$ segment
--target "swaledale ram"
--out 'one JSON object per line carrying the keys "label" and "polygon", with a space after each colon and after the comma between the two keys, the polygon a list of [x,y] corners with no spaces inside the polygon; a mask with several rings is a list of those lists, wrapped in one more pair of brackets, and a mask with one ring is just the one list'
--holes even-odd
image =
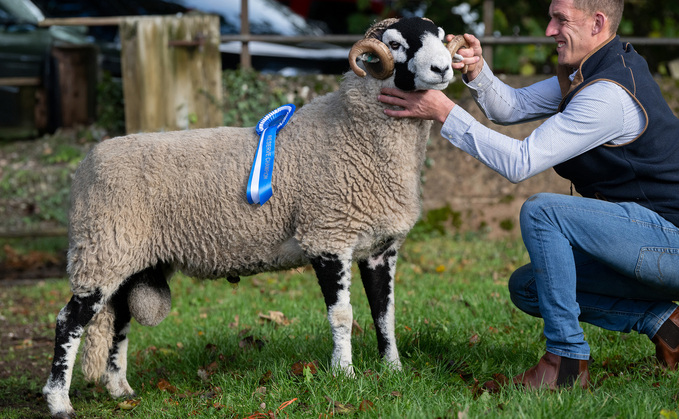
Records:
{"label": "swaledale ram", "polygon": [[379,351],[385,362],[396,370],[401,368],[394,330],[394,276],[398,249],[421,213],[420,175],[432,121],[409,118],[395,119],[384,115],[385,105],[376,99],[383,87],[395,87],[403,90],[444,89],[453,78],[452,56],[463,41],[443,44],[444,31],[426,18],[390,19],[374,24],[348,54],[352,70],[345,74],[338,91],[322,96],[299,109],[277,136],[272,181],[273,197],[261,206],[246,203],[246,183],[259,141],[255,129],[230,127],[129,135],[101,142],[84,158],[72,182],[69,236],[68,271],[73,296],[57,317],[54,357],[51,372],[43,391],[53,417],[69,418],[75,414],[68,396],[74,364],[82,335],[89,323],[83,363],[86,378],[102,380],[113,397],[135,395],[126,378],[129,323],[133,317],[142,324],[155,325],[169,312],[170,291],[167,281],[175,269],[197,278],[227,278],[236,282],[241,275],[313,265],[324,297],[334,344],[330,367],[348,374],[353,373],[351,348],[352,308],[349,295],[352,260],[358,263],[375,326]]}

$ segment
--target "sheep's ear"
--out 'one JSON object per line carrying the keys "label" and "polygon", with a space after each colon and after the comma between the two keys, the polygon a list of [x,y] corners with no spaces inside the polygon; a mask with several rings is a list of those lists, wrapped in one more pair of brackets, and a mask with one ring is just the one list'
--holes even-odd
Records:
{"label": "sheep's ear", "polygon": [[438,35],[440,40],[443,41],[445,37],[445,32],[442,27],[438,27]]}

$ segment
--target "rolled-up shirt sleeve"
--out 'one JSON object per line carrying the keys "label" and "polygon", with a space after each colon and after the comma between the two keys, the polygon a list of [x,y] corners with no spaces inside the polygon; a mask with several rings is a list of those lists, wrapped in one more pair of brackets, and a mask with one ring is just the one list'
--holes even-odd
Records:
{"label": "rolled-up shirt sleeve", "polygon": [[[619,143],[634,140],[645,126],[642,111],[632,97],[613,82],[601,81],[584,88],[574,97],[563,112],[557,113],[552,109],[551,116],[527,137],[523,139],[512,138],[486,127],[459,106],[455,106],[442,126],[441,134],[453,144],[469,154],[514,183],[519,182],[607,142]],[[548,110],[553,104],[553,99],[544,99],[552,96],[554,85],[548,80],[531,86],[533,96],[537,98],[534,102],[529,99],[531,90],[510,88],[491,75],[486,74],[486,79],[474,80],[473,96],[486,115],[492,115],[492,120],[507,124],[528,121],[549,115]]]}

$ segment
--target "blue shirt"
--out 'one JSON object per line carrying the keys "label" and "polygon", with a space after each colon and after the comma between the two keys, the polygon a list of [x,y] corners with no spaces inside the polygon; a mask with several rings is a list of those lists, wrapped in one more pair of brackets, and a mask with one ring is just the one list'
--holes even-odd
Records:
{"label": "blue shirt", "polygon": [[484,62],[481,73],[471,82],[466,83],[474,99],[486,116],[492,121],[502,125],[507,125],[541,119],[547,119],[525,139],[512,138],[486,127],[459,106],[455,106],[448,116],[440,133],[453,144],[490,167],[513,183],[519,182],[603,144],[624,144],[635,139],[643,130],[646,122],[643,111],[634,99],[617,84],[606,81],[599,81],[585,87],[572,100],[564,111],[559,113],[558,109],[562,96],[557,78],[553,77],[524,88],[514,89],[498,79]]}

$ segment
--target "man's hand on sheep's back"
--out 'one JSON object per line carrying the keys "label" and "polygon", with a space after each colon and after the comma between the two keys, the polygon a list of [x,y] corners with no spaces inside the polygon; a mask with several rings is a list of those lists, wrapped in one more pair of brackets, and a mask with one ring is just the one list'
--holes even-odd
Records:
{"label": "man's hand on sheep's back", "polygon": [[378,96],[378,100],[386,104],[397,106],[404,109],[394,109],[386,108],[384,111],[386,115],[393,117],[410,117],[436,121],[443,123],[455,105],[456,104],[442,92],[437,90],[429,90],[409,92],[405,92],[395,88],[384,88]]}

